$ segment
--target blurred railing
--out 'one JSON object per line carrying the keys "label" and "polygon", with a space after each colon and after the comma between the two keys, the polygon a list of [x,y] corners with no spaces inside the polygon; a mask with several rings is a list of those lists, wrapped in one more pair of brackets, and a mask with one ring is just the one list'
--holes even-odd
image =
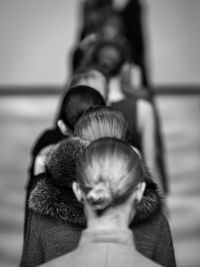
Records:
{"label": "blurred railing", "polygon": [[[32,85],[34,86],[29,85],[25,86],[26,85],[19,86],[18,84],[17,86],[11,85],[7,85],[3,86],[0,86],[0,96],[5,95],[57,95],[61,93],[62,93],[64,86],[51,86],[53,85],[48,86],[48,85],[43,86]],[[179,95],[189,95],[200,94],[200,85],[168,85],[170,86],[165,85],[163,86],[154,86],[152,89],[156,95],[169,95],[167,94],[174,95],[172,94]],[[146,91],[145,90],[141,90],[141,94]],[[131,91],[128,92],[131,93]]]}

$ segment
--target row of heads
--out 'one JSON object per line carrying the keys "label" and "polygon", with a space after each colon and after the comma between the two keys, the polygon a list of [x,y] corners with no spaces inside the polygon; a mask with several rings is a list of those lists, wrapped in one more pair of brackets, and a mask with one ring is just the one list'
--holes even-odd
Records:
{"label": "row of heads", "polygon": [[109,93],[108,79],[109,79],[105,71],[99,66],[93,65],[94,66],[80,68],[72,77],[72,78],[68,84],[63,96],[60,106],[59,115],[58,113],[57,122],[60,118],[64,122],[66,126],[72,130],[74,130],[75,125],[80,116],[90,107],[96,105],[100,105],[102,106],[109,105],[109,101],[108,97]]}
{"label": "row of heads", "polygon": [[87,197],[87,200],[97,209],[103,209],[128,197],[140,182],[143,182],[146,173],[144,165],[138,151],[128,144],[129,134],[128,124],[122,114],[118,111],[106,106],[108,93],[108,80],[114,76],[119,75],[124,64],[130,60],[130,54],[128,45],[123,35],[123,27],[121,19],[111,6],[111,1],[96,1],[88,1],[93,5],[88,9],[86,23],[85,27],[87,28],[83,40],[80,42],[74,62],[74,73],[69,88],[71,88],[65,95],[62,102],[58,120],[58,125],[64,135],[74,135],[60,143],[55,149],[47,163],[47,170],[54,181],[54,183],[63,181],[62,188],[70,187],[76,176],[77,181]]}
{"label": "row of heads", "polygon": [[52,182],[62,188],[71,188],[74,181],[77,180],[81,188],[86,195],[89,202],[97,209],[104,209],[109,206],[121,202],[129,196],[139,184],[147,180],[149,176],[149,172],[142,159],[138,150],[129,145],[128,140],[128,125],[121,112],[109,107],[103,106],[93,106],[86,110],[78,120],[75,125],[73,135],[64,140],[53,148],[49,154],[46,164],[46,169]]}
{"label": "row of heads", "polygon": [[83,40],[80,44],[78,49],[74,55],[73,68],[74,74],[78,68],[83,67],[89,67],[95,65],[103,69],[109,78],[119,75],[122,68],[124,64],[131,61],[129,50],[129,46],[123,39],[118,37],[116,38],[103,38],[102,35],[91,34],[86,37]]}
{"label": "row of heads", "polygon": [[87,6],[84,13],[83,30],[80,39],[79,43],[76,49],[72,59],[73,71],[75,71],[80,67],[93,65],[95,64],[99,66],[104,68],[108,75],[112,77],[113,76],[118,75],[124,63],[132,61],[132,54],[134,54],[133,47],[129,43],[127,37],[127,30],[124,24],[124,22],[120,14],[111,5],[103,4],[103,6],[99,6],[94,4],[94,1],[92,1],[94,5],[86,5]]}

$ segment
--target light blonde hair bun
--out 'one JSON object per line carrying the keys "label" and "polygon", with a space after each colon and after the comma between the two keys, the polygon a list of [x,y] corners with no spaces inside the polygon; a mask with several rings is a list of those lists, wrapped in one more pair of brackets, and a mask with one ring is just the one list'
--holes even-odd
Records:
{"label": "light blonde hair bun", "polygon": [[112,202],[113,199],[112,198],[111,189],[110,191],[109,185],[107,185],[104,183],[100,183],[90,190],[87,195],[87,201],[92,205],[94,209],[98,210],[102,210],[109,206]]}

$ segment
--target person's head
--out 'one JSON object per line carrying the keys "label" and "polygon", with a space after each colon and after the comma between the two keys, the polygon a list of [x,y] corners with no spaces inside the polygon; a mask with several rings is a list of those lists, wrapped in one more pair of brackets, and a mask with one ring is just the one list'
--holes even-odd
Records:
{"label": "person's head", "polygon": [[70,83],[70,88],[72,88],[78,86],[88,86],[93,88],[97,90],[106,100],[108,92],[108,78],[106,74],[102,68],[97,66],[88,66],[86,67],[82,67],[78,69],[72,78],[71,82]]}
{"label": "person's head", "polygon": [[113,138],[102,138],[93,142],[87,147],[85,149],[77,162],[77,167],[76,171],[77,175],[77,182],[73,183],[73,189],[78,200],[84,202],[86,216],[89,221],[91,217],[99,219],[99,217],[113,215],[117,212],[122,212],[119,216],[125,224],[127,226],[133,219],[135,212],[134,204],[135,204],[141,201],[145,187],[145,175],[142,162],[136,150],[135,150],[128,144],[121,140]]}
{"label": "person's head", "polygon": [[76,124],[74,130],[74,135],[79,137],[90,142],[100,138],[107,137],[113,137],[124,140],[128,140],[129,135],[129,131],[128,124],[121,112],[110,107],[102,106],[95,106],[90,108],[79,118],[79,119]]}
{"label": "person's head", "polygon": [[124,33],[124,29],[122,20],[118,13],[116,13],[113,9],[109,9],[111,10],[108,10],[107,14],[105,14],[105,17],[102,24],[100,29],[100,33],[102,34],[104,38],[116,38],[123,34]]}
{"label": "person's head", "polygon": [[114,38],[115,39],[104,39],[99,41],[96,45],[93,50],[92,58],[93,64],[95,64],[105,69],[110,77],[117,75],[120,71],[124,63],[128,60],[127,49],[120,41],[118,37],[118,39]]}
{"label": "person's head", "polygon": [[90,87],[86,86],[79,86],[72,88],[68,91],[64,97],[61,105],[61,109],[59,117],[57,124],[61,131],[64,135],[67,135],[69,131],[73,132],[75,124],[79,118],[88,108],[93,106],[96,105],[105,105],[105,101],[101,94],[96,90]]}

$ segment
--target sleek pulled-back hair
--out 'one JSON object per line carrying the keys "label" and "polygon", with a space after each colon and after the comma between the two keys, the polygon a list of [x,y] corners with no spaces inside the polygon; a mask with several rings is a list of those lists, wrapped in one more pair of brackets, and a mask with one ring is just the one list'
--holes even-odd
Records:
{"label": "sleek pulled-back hair", "polygon": [[124,140],[128,140],[129,134],[128,124],[121,112],[110,107],[102,106],[96,106],[89,108],[79,119],[75,126],[74,131],[74,135],[88,141],[93,141],[100,138],[107,137],[112,137]]}
{"label": "sleek pulled-back hair", "polygon": [[75,124],[81,115],[90,107],[96,105],[105,105],[105,101],[104,99],[98,91],[90,87],[86,86],[76,86],[78,87],[71,88],[66,94],[63,99],[59,118],[63,120],[65,124],[71,128],[73,130]]}
{"label": "sleek pulled-back hair", "polygon": [[[97,43],[94,47],[93,52],[91,57],[92,63],[98,65],[101,67],[106,71],[108,76],[113,76],[119,73],[121,68],[125,62],[129,61],[129,46],[122,41],[121,38],[116,39],[116,38],[105,38],[97,42]],[[101,58],[101,55],[104,50],[109,48],[115,50],[118,55],[117,61],[116,61],[114,66],[111,67],[104,62],[100,62]]]}
{"label": "sleek pulled-back hair", "polygon": [[77,180],[83,192],[85,193],[87,201],[92,205],[95,210],[102,210],[102,211],[108,207],[123,203],[131,194],[135,190],[137,185],[145,180],[145,174],[141,159],[137,151],[133,149],[130,145],[121,140],[113,138],[101,138],[91,143],[83,152],[77,163]]}

